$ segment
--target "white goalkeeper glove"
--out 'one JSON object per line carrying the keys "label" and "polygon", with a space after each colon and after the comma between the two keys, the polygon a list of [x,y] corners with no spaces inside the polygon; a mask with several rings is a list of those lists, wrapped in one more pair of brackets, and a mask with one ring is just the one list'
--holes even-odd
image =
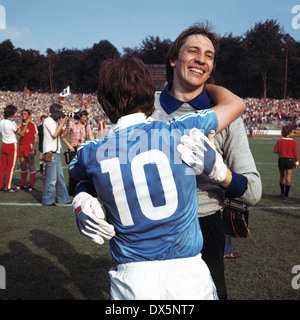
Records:
{"label": "white goalkeeper glove", "polygon": [[[197,128],[193,128],[190,132],[188,137],[187,135],[182,136],[180,140],[181,144],[178,145],[177,150],[181,155],[181,159],[189,166],[193,168],[194,172],[198,175],[204,173],[210,178],[220,183],[226,178],[227,170],[227,166],[224,164],[222,156],[217,152],[213,143]],[[213,140],[214,133],[210,131],[210,139]]]}
{"label": "white goalkeeper glove", "polygon": [[93,197],[89,194],[85,192],[81,192],[75,196],[72,203],[73,211],[76,216],[76,220],[78,228],[81,234],[98,244],[104,244],[104,239],[110,240],[115,234],[114,226],[108,223],[105,219],[105,215],[104,210],[97,198]]}

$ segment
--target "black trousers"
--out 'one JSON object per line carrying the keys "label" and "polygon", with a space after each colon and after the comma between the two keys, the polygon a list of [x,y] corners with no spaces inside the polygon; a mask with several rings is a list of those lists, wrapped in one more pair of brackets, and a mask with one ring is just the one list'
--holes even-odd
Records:
{"label": "black trousers", "polygon": [[76,194],[76,188],[78,181],[73,179],[70,176],[69,178],[69,183],[68,192],[70,196],[75,196]]}
{"label": "black trousers", "polygon": [[203,242],[202,257],[209,269],[217,290],[218,296],[220,300],[227,300],[227,292],[225,280],[224,269],[224,256],[225,238],[221,218],[221,213],[222,212],[218,211],[214,214],[206,217],[200,217],[199,221],[203,236]]}
{"label": "black trousers", "polygon": [[[68,192],[70,196],[75,196],[76,194],[76,188],[78,181],[73,179],[70,177],[69,176],[69,181]],[[72,147],[76,150],[74,151],[77,152],[77,148],[79,147]],[[76,155],[76,153],[75,153],[72,158],[72,159],[70,159],[71,161]]]}

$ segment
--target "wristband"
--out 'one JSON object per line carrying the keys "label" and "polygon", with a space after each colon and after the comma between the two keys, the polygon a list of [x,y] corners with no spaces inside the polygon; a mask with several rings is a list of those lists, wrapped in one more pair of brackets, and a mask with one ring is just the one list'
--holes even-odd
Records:
{"label": "wristband", "polygon": [[248,187],[248,181],[246,177],[231,170],[232,174],[232,180],[229,186],[226,188],[221,187],[224,191],[225,189],[225,196],[229,198],[235,198],[240,197],[244,194]]}

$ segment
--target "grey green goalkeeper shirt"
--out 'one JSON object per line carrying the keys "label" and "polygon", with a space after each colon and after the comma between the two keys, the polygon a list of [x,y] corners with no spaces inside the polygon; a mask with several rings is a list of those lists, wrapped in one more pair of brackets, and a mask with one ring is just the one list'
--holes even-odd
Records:
{"label": "grey green goalkeeper shirt", "polygon": [[[242,118],[240,117],[233,122],[227,127],[217,134],[215,136],[214,142],[217,150],[223,157],[224,161],[228,167],[236,172],[245,176],[248,181],[248,187],[245,193],[239,199],[250,206],[254,206],[261,198],[262,188],[260,175],[257,169],[252,155],[250,149],[246,132]],[[201,217],[210,215],[223,208],[224,204],[224,192],[216,182],[210,180],[205,174],[197,176],[198,200],[199,198],[198,209],[198,216]],[[162,107],[160,101],[160,94],[155,94],[155,111],[152,116],[155,120],[166,121],[173,118],[196,110],[193,106],[188,103],[184,103],[177,109],[173,112],[168,114]]]}

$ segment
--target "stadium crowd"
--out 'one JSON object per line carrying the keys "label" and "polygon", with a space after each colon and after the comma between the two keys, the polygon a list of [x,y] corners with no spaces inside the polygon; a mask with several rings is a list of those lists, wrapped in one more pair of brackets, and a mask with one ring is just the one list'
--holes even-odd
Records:
{"label": "stadium crowd", "polygon": [[243,116],[243,119],[246,127],[248,128],[252,126],[253,129],[266,130],[281,130],[282,127],[286,125],[291,125],[295,129],[300,126],[300,122],[299,118],[300,112],[300,99],[280,99],[282,100],[275,99],[267,99],[249,98],[245,98],[244,102],[246,106],[246,110]]}
{"label": "stadium crowd", "polygon": [[98,126],[95,119],[100,117],[101,121],[102,121],[109,125],[109,120],[99,106],[97,96],[92,94],[70,94],[69,96],[62,98],[59,94],[41,93],[35,93],[29,94],[22,92],[0,91],[0,118],[3,118],[3,109],[9,104],[15,105],[18,109],[16,116],[16,123],[20,119],[21,111],[24,109],[29,109],[32,114],[32,120],[37,126],[41,124],[40,116],[44,115],[48,116],[49,110],[49,106],[53,103],[60,103],[64,108],[64,113],[71,113],[80,109],[86,109],[89,113],[89,123],[94,129]]}
{"label": "stadium crowd", "polygon": [[[33,93],[27,89],[23,92],[0,91],[0,121],[3,117],[4,113],[4,108],[8,105],[12,104],[18,108],[15,118],[16,123],[21,123],[22,119],[22,110],[30,110],[32,118],[32,122],[37,126],[42,125],[41,116],[49,116],[49,108],[52,103],[60,103],[63,107],[63,112],[69,115],[80,110],[85,110],[89,113],[87,123],[92,129],[95,138],[99,138],[98,131],[103,137],[109,133],[110,121],[100,106],[96,94],[70,94],[66,97],[62,97],[57,93],[53,94],[47,93]],[[250,127],[254,130],[281,130],[282,127],[288,125],[295,129],[300,127],[299,115],[300,113],[300,100],[292,99],[284,99],[280,100],[276,99],[243,98],[246,108],[246,112],[242,115],[245,127],[251,132]]]}
{"label": "stadium crowd", "polygon": [[[59,94],[39,93],[26,94],[25,92],[0,91],[0,115],[3,116],[3,110],[6,105],[12,104],[18,107],[18,112],[16,116],[20,118],[20,113],[22,109],[29,109],[32,113],[33,121],[36,125],[40,124],[40,116],[48,113],[49,107],[52,103],[57,102],[61,103],[64,108],[64,112],[73,112],[79,109],[86,109],[89,113],[89,124],[94,128],[98,127],[95,118],[99,118],[109,126],[109,120],[99,106],[96,95],[90,94],[72,94],[64,98],[60,97]],[[274,129],[280,130],[284,125],[291,124],[295,127],[300,127],[299,115],[300,115],[300,99],[271,99],[245,98],[244,102],[247,108],[243,116],[244,123],[247,128],[251,126],[255,129],[267,130]]]}
{"label": "stadium crowd", "polygon": [[[6,92],[0,91],[0,130],[2,138],[0,174],[1,172],[0,191],[11,192],[17,192],[18,188],[30,191],[36,190],[34,186],[35,182],[36,170],[34,169],[34,156],[39,153],[40,168],[39,172],[43,173],[43,145],[45,146],[50,143],[48,138],[45,145],[45,133],[41,131],[47,119],[51,119],[55,124],[54,116],[50,110],[53,105],[59,106],[63,105],[63,110],[67,117],[63,117],[64,122],[62,130],[59,134],[68,148],[74,150],[66,138],[69,133],[69,128],[72,127],[72,135],[80,141],[84,142],[87,137],[86,131],[82,130],[81,127],[86,128],[89,132],[89,139],[99,138],[107,135],[110,126],[108,119],[100,107],[96,96],[83,94],[71,94],[66,97],[62,97],[58,94],[40,93],[33,93],[27,89],[22,92]],[[21,182],[17,187],[12,187],[11,183],[17,163],[18,156],[21,162]],[[22,164],[25,160],[33,164],[30,170],[30,184],[26,186],[27,169]],[[52,151],[52,159],[46,161],[50,161],[49,166],[56,162],[53,159],[60,152]],[[23,114],[26,114],[30,120],[28,126],[22,131],[26,120]],[[85,125],[81,124],[81,118],[85,113]],[[16,133],[21,136],[17,147]],[[57,139],[57,149],[64,150],[59,147],[60,139]],[[20,148],[26,143],[26,152]],[[47,133],[51,129],[47,127]],[[87,119],[88,114],[92,115]],[[61,182],[65,185],[65,181]],[[49,194],[48,190],[45,194]],[[29,131],[29,124],[31,128]]]}

